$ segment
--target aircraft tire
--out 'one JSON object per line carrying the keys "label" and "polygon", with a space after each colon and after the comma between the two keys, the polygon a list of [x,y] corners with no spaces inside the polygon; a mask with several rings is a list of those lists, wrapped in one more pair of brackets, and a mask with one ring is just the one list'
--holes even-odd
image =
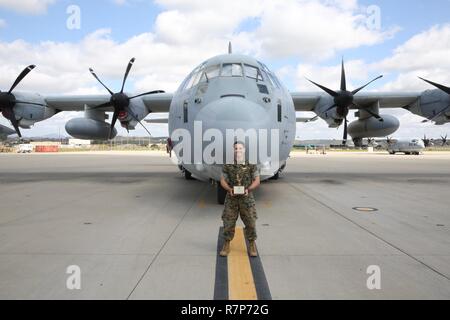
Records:
{"label": "aircraft tire", "polygon": [[278,180],[279,179],[279,175],[280,173],[278,170],[277,173],[270,178],[270,180]]}
{"label": "aircraft tire", "polygon": [[189,171],[185,169],[184,170],[184,176],[186,180],[190,180],[194,179],[192,177],[192,173]]}

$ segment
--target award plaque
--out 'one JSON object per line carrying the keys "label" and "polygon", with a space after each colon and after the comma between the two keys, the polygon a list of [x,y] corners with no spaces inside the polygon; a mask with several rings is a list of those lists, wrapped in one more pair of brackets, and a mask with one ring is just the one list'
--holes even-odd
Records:
{"label": "award plaque", "polygon": [[234,194],[237,195],[241,195],[245,194],[245,187],[243,186],[234,186],[233,191]]}
{"label": "award plaque", "polygon": [[236,178],[237,182],[237,186],[236,184],[233,188],[233,193],[236,195],[241,195],[245,194],[245,188],[242,184],[241,186],[241,180],[239,175],[238,174]]}

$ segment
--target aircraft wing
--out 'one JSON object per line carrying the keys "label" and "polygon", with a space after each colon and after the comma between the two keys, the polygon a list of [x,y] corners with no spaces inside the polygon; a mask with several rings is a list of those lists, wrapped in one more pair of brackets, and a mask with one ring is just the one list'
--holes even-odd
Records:
{"label": "aircraft wing", "polygon": [[[355,95],[354,102],[359,105],[365,106],[378,103],[380,108],[408,108],[416,103],[421,96],[421,92],[391,92],[387,93],[381,92],[374,92],[362,93],[362,92]],[[296,111],[314,111],[318,103],[322,99],[328,99],[332,101],[332,97],[324,93],[319,92],[313,93],[291,92],[292,97]]]}
{"label": "aircraft wing", "polygon": [[159,93],[161,94],[156,94],[144,96],[143,95],[142,99],[147,108],[153,113],[161,112],[169,112],[170,107],[173,96],[173,93]]}
{"label": "aircraft wing", "polygon": [[[92,107],[105,103],[109,101],[111,96],[106,94],[104,95],[52,95],[44,97],[45,103],[50,107],[62,111],[84,111],[86,105]],[[104,110],[113,111],[113,108],[107,108]]]}
{"label": "aircraft wing", "polygon": [[[103,95],[50,95],[43,98],[49,107],[62,111],[84,111],[86,105],[92,107],[108,102],[111,96],[107,94]],[[160,93],[134,98],[137,99],[141,99],[150,112],[168,112],[173,95],[172,93]],[[112,107],[104,108],[105,111],[113,111]]]}
{"label": "aircraft wing", "polygon": [[314,111],[315,108],[322,95],[321,93],[310,93],[292,92],[291,94],[294,104],[296,112],[297,111]]}
{"label": "aircraft wing", "polygon": [[379,108],[408,108],[416,103],[420,99],[422,92],[388,92],[369,92],[367,93],[359,93],[355,95],[354,99],[355,103],[364,106],[371,105],[379,102]]}

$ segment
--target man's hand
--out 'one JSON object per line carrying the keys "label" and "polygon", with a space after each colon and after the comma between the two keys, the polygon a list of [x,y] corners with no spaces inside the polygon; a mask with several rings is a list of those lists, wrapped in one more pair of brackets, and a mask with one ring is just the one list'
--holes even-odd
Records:
{"label": "man's hand", "polygon": [[248,196],[249,192],[249,190],[247,189],[245,189],[245,196]]}
{"label": "man's hand", "polygon": [[231,195],[229,196],[234,196],[233,188],[230,187],[223,176],[222,176],[220,180],[220,183],[223,188]]}

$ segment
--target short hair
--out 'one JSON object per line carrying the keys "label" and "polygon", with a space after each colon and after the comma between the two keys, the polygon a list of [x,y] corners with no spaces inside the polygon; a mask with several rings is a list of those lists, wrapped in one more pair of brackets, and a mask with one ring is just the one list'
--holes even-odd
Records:
{"label": "short hair", "polygon": [[244,142],[240,141],[235,141],[233,145],[233,147],[239,144],[241,145],[245,148],[246,147]]}

